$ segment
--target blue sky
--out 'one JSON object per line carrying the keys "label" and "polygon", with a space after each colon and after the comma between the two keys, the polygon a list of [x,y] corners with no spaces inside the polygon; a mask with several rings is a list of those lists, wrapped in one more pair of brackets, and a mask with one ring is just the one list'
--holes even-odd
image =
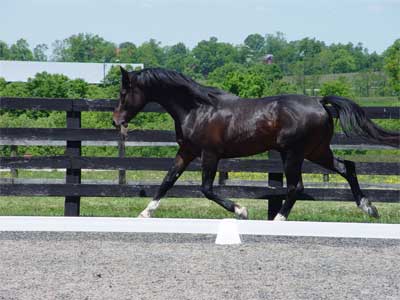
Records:
{"label": "blue sky", "polygon": [[255,33],[265,34],[279,31],[283,32],[288,40],[300,39],[304,37],[314,37],[329,43],[361,42],[367,49],[381,53],[400,36],[400,0],[322,0],[318,1],[270,0],[118,0],[0,0],[0,39],[10,44],[21,38],[26,38],[31,46],[41,43],[51,44],[58,39],[62,40],[73,34],[84,32],[97,34],[110,41],[117,43],[129,41],[139,44],[151,38],[161,41],[163,45],[171,45],[181,41],[190,47],[195,46],[197,42],[215,35],[221,41],[240,45],[248,34]]}

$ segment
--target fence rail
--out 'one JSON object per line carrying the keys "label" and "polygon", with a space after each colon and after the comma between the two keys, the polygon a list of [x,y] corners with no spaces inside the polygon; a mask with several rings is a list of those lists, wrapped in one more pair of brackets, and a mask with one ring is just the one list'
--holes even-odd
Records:
{"label": "fence rail", "polygon": [[[120,139],[119,133],[114,129],[67,128],[0,128],[1,140],[6,140],[10,142],[22,140],[40,140],[63,141],[119,141]],[[156,142],[171,143],[175,142],[175,132],[164,130],[130,130],[126,142]],[[366,145],[375,145],[377,144],[358,137],[348,137],[341,133],[336,133],[331,142],[336,145],[352,145],[356,146],[361,144]]]}
{"label": "fence rail", "polygon": [[[56,143],[66,142],[65,156],[39,157],[17,157],[14,150],[14,157],[0,157],[0,169],[66,169],[66,183],[51,183],[34,184],[28,180],[0,180],[0,195],[29,196],[65,196],[65,215],[79,215],[80,197],[91,196],[111,197],[120,196],[129,196],[146,197],[154,195],[159,183],[126,183],[125,170],[167,170],[173,161],[169,158],[150,158],[124,157],[124,146],[116,130],[81,128],[81,111],[112,111],[116,104],[115,100],[20,98],[0,97],[0,108],[12,110],[45,110],[66,111],[66,128],[0,128],[0,145],[28,145],[43,141]],[[271,151],[268,160],[242,159],[230,159],[222,160],[219,166],[220,178],[216,190],[228,197],[269,199],[269,220],[279,209],[286,192],[283,182],[282,164],[276,152]],[[175,133],[171,131],[153,130],[134,130],[129,133],[126,143],[130,144],[175,145]],[[348,201],[352,198],[350,188],[326,187],[306,187],[306,191],[299,196],[299,200],[325,200]],[[400,164],[396,162],[357,162],[357,174],[388,175],[400,175]],[[81,182],[81,169],[119,170],[119,184],[105,183],[94,184]],[[86,142],[101,145],[108,143],[119,144],[119,157],[81,157],[82,143]],[[397,186],[387,187],[372,186],[365,190],[365,194],[375,201],[392,202],[400,202],[400,192]],[[387,147],[380,145],[375,145],[359,138],[349,138],[342,134],[335,134],[332,143],[341,147],[364,149]],[[268,172],[268,183],[244,181],[234,183],[227,180],[229,172]],[[368,117],[375,119],[399,119],[400,111],[399,107],[366,107],[365,110]],[[167,194],[171,197],[202,197],[197,183],[179,183]],[[303,166],[303,173],[326,174],[330,172],[306,161]],[[154,104],[145,106],[144,112],[165,112],[160,106]],[[201,171],[200,161],[196,160],[188,167],[189,171]],[[335,111],[331,110],[332,114],[336,115]]]}
{"label": "fence rail", "polygon": [[[0,157],[0,168],[15,169],[46,169],[50,168],[59,169],[63,168],[82,169],[119,170],[119,169],[134,170],[145,170],[162,171],[168,169],[172,164],[173,158],[150,158],[126,157],[122,158],[106,157],[80,157],[54,156],[52,157]],[[271,159],[223,159],[219,164],[218,171],[223,172],[274,172],[279,173],[283,172],[283,168],[281,160]],[[375,162],[357,162],[357,174],[386,175],[400,175],[400,170],[399,163]],[[304,173],[308,173],[323,174],[327,173],[334,174],[334,172],[325,169],[315,164],[305,161],[302,169]],[[200,160],[196,159],[188,166],[187,171],[201,171],[201,166]]]}
{"label": "fence rail", "polygon": [[[113,184],[28,184],[18,184],[2,184],[2,195],[23,196],[56,196],[79,197],[152,197],[155,193],[160,183],[142,183],[125,185]],[[215,185],[215,191],[222,194],[227,197],[234,198],[265,199],[278,201],[284,197],[286,193],[286,189],[282,187],[273,189],[266,186],[258,185],[241,185]],[[335,188],[334,193],[328,188],[317,188],[309,187],[296,198],[300,200],[335,201],[349,201],[352,197],[351,192],[349,188]],[[388,202],[399,203],[399,198],[400,194],[399,190],[383,189],[375,189],[373,188],[364,190],[367,197],[377,202]],[[203,197],[198,185],[190,183],[188,184],[176,184],[168,193],[168,197]]]}

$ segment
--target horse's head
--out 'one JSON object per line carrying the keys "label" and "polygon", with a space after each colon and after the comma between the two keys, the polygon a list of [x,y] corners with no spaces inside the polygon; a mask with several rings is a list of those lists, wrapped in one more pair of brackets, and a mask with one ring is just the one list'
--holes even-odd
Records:
{"label": "horse's head", "polygon": [[145,96],[143,92],[137,84],[137,75],[133,72],[129,72],[120,66],[122,75],[121,84],[120,95],[118,104],[114,111],[113,116],[113,125],[117,128],[121,129],[121,131],[126,133],[126,129],[130,120],[143,108],[146,103]]}

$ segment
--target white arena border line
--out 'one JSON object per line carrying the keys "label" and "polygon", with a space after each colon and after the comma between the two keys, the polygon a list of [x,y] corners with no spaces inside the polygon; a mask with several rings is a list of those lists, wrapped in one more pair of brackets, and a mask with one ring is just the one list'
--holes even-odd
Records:
{"label": "white arena border line", "polygon": [[400,224],[351,223],[325,222],[266,221],[224,219],[180,219],[158,218],[145,219],[141,218],[119,218],[97,217],[22,217],[6,216],[0,218],[0,231],[31,231],[54,232],[105,232],[170,233],[209,234],[217,234],[216,244],[240,244],[240,235],[261,235],[318,237],[357,238],[400,239]]}

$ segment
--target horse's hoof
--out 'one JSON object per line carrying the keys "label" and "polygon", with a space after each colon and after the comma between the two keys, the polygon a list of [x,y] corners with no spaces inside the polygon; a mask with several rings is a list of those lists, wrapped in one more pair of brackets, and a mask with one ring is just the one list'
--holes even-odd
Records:
{"label": "horse's hoof", "polygon": [[361,199],[360,204],[358,207],[365,213],[370,216],[375,218],[379,218],[379,214],[377,208],[373,205],[371,203],[368,199],[364,197],[364,198]]}
{"label": "horse's hoof", "polygon": [[248,211],[246,207],[242,207],[237,205],[235,207],[235,214],[237,219],[242,219],[247,220],[248,218]]}
{"label": "horse's hoof", "polygon": [[287,219],[286,217],[278,213],[275,217],[274,220],[275,221],[286,221]]}
{"label": "horse's hoof", "polygon": [[138,216],[138,218],[151,218],[151,215],[149,211],[145,210],[141,212]]}

